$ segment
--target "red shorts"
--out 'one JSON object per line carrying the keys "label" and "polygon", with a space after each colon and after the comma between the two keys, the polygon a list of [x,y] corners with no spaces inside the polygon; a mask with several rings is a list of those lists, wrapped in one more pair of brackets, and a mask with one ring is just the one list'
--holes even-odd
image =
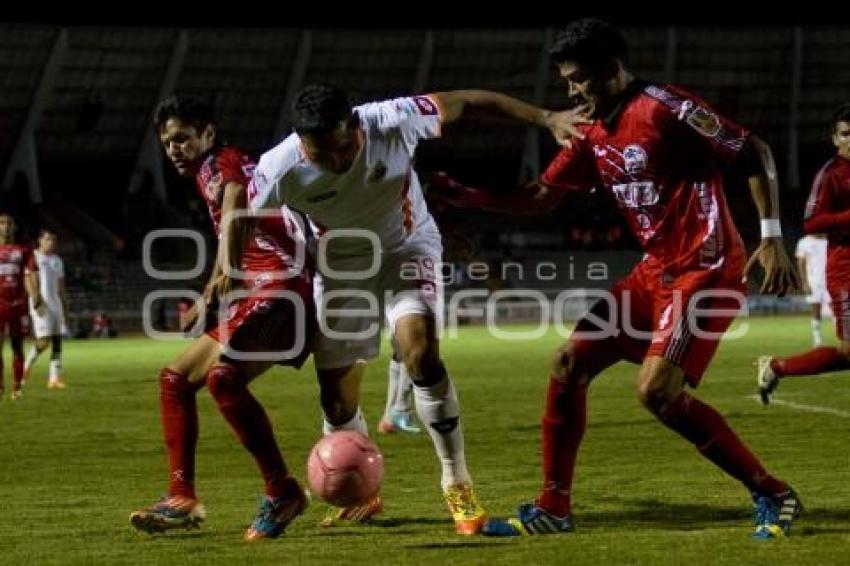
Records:
{"label": "red shorts", "polygon": [[0,308],[0,335],[6,334],[8,329],[8,335],[11,337],[26,337],[29,333],[29,319],[26,306],[21,307]]}
{"label": "red shorts", "polygon": [[722,336],[745,303],[746,286],[741,283],[742,269],[731,266],[716,270],[692,270],[675,276],[664,273],[659,264],[650,258],[639,263],[628,276],[613,286],[608,297],[599,300],[578,323],[570,339],[583,366],[593,376],[622,359],[639,364],[648,356],[661,356],[682,369],[689,384],[696,387],[715,352]]}
{"label": "red shorts", "polygon": [[[229,307],[225,319],[217,322],[213,312],[209,318],[205,333],[225,346],[224,355],[239,360],[240,354],[247,353],[250,360],[252,354],[266,360],[270,359],[278,364],[300,368],[310,353],[317,326],[311,287],[297,290],[261,289],[252,290],[248,296],[234,301]],[[288,293],[283,297],[279,296],[281,292]]]}

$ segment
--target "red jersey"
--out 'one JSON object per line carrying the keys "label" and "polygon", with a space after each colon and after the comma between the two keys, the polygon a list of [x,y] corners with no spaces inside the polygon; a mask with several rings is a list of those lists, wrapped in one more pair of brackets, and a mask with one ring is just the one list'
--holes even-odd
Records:
{"label": "red jersey", "polygon": [[6,309],[26,306],[27,293],[24,285],[24,275],[39,270],[32,250],[29,246],[18,244],[0,244],[0,308]]}
{"label": "red jersey", "polygon": [[[804,217],[804,230],[808,233],[826,233],[828,240],[827,263],[827,279],[830,287],[841,286],[850,288],[850,161],[840,156],[836,156],[828,161],[816,175],[806,207]],[[832,300],[838,300],[837,296]]]}
{"label": "red jersey", "polygon": [[733,161],[744,145],[749,134],[744,128],[716,114],[704,101],[677,87],[632,81],[609,116],[579,128],[587,136],[582,140],[573,140],[571,149],[563,149],[548,167],[541,179],[544,185],[565,190],[604,187],[613,196],[632,230],[650,257],[660,263],[665,272],[672,274],[693,269],[717,269],[730,263],[742,269],[745,258],[745,249],[729,212],[724,193],[720,165]]}
{"label": "red jersey", "polygon": [[[278,215],[262,217],[258,221],[252,237],[242,255],[241,269],[246,272],[246,287],[253,287],[273,285],[281,288],[290,287],[293,281],[300,281],[300,286],[311,281],[310,273],[303,267],[296,266],[297,256],[295,239],[304,244],[304,234],[298,220],[292,211],[283,206]],[[227,146],[214,148],[204,160],[195,177],[198,190],[208,207],[216,234],[220,237],[220,229],[222,202],[225,186],[230,183],[237,183],[247,187],[256,163],[236,148]],[[281,274],[300,268],[301,274],[293,278],[283,279]],[[306,247],[302,246],[301,258],[302,264],[306,259]]]}

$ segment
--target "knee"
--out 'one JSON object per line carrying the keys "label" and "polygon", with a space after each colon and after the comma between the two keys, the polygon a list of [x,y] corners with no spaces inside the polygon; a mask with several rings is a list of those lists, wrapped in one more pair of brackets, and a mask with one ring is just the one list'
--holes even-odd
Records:
{"label": "knee", "polygon": [[400,354],[403,362],[408,373],[414,381],[421,380],[423,377],[439,360],[425,340],[417,340],[404,349]]}
{"label": "knee", "polygon": [[572,341],[563,345],[556,350],[552,358],[551,369],[551,374],[553,378],[566,384],[577,386],[586,386],[590,380],[590,376],[582,369],[583,365],[581,362],[581,349]]}
{"label": "knee", "polygon": [[681,391],[681,387],[675,387],[670,385],[661,377],[652,376],[639,379],[636,392],[638,398],[642,405],[658,417],[663,419],[667,414]]}
{"label": "knee", "polygon": [[187,376],[170,368],[163,368],[160,373],[160,394],[165,398],[182,398],[193,397],[199,388],[203,386],[203,382],[199,383],[194,383],[189,380]]}
{"label": "knee", "polygon": [[239,390],[240,386],[236,369],[230,365],[216,364],[208,372],[206,378],[206,383],[211,395],[218,400],[233,394]]}

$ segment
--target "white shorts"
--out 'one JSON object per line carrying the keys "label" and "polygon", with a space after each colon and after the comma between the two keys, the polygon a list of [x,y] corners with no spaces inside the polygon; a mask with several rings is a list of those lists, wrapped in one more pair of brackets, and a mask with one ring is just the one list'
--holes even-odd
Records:
{"label": "white shorts", "polygon": [[45,308],[43,315],[39,315],[35,310],[30,309],[30,315],[33,333],[36,338],[43,338],[66,335],[68,332],[62,311]]}
{"label": "white shorts", "polygon": [[343,367],[376,357],[380,349],[382,324],[385,318],[392,332],[398,319],[409,314],[419,314],[434,318],[438,325],[442,322],[443,286],[439,271],[442,257],[442,248],[439,238],[406,243],[401,249],[381,255],[380,264],[371,257],[361,256],[328,261],[336,272],[375,272],[367,278],[356,278],[337,273],[330,276],[324,274],[315,276],[314,292],[320,329],[312,351],[316,368],[323,369]]}

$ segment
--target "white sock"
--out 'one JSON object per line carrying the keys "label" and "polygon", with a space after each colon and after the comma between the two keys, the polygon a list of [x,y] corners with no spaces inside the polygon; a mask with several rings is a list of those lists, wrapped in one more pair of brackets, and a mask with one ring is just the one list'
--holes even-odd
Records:
{"label": "white sock", "polygon": [[49,372],[49,376],[50,382],[57,382],[60,377],[61,363],[61,359],[53,359],[50,361]]}
{"label": "white sock", "polygon": [[399,370],[395,396],[394,411],[402,413],[410,413],[413,409],[413,384],[406,367],[403,363],[399,363]]}
{"label": "white sock", "polygon": [[28,371],[36,361],[40,354],[39,350],[35,346],[31,346],[31,347],[26,357],[24,366],[24,370]]}
{"label": "white sock", "polygon": [[397,403],[397,396],[400,372],[403,364],[391,358],[388,369],[388,384],[386,404],[383,418],[388,421],[390,418],[390,414]]}
{"label": "white sock", "polygon": [[326,435],[336,431],[351,430],[358,431],[368,437],[368,427],[365,419],[359,406],[354,416],[348,421],[339,425],[334,425],[329,422],[325,416],[323,422],[323,434]]}
{"label": "white sock", "polygon": [[811,319],[811,327],[812,333],[813,343],[815,347],[822,345],[822,330],[821,332],[822,323],[820,319]]}
{"label": "white sock", "polygon": [[460,419],[460,409],[456,391],[449,377],[445,376],[439,383],[429,387],[413,386],[417,413],[421,422],[425,425],[434,444],[435,450],[442,466],[442,474],[441,485],[444,491],[453,483],[472,482],[465,463],[464,440]]}

